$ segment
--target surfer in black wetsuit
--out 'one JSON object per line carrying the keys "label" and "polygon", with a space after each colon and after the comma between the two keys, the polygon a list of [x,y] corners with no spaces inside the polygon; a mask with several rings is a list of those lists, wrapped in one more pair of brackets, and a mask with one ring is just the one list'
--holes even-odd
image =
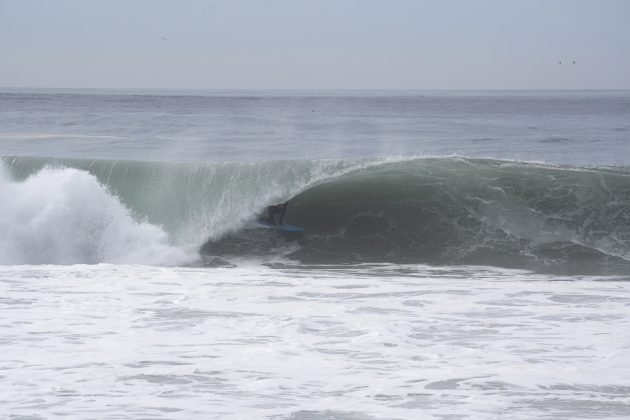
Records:
{"label": "surfer in black wetsuit", "polygon": [[[288,204],[288,200],[287,202],[279,204],[268,206],[266,210],[267,212],[267,217],[265,220],[274,225],[282,225],[284,216],[285,216]],[[276,216],[278,215],[280,216],[277,224],[276,222]]]}

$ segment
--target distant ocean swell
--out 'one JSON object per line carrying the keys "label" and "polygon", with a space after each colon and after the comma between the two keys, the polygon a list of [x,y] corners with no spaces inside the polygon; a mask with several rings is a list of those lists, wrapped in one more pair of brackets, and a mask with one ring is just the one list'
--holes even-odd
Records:
{"label": "distant ocean swell", "polygon": [[[338,264],[360,262],[428,263],[433,264],[478,264],[570,272],[603,273],[628,270],[630,266],[630,169],[626,167],[581,168],[506,161],[458,158],[383,159],[238,163],[178,163],[3,157],[0,179],[1,208],[0,231],[0,263],[137,263],[167,265],[194,263],[199,257],[268,256],[277,253],[305,264]],[[254,219],[267,205],[290,199],[286,222],[305,227],[305,234],[288,236],[258,226]]]}

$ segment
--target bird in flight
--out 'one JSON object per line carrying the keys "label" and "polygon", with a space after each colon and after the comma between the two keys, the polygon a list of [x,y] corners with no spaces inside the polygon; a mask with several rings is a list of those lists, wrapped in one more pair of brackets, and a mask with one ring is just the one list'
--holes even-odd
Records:
{"label": "bird in flight", "polygon": [[167,40],[167,38],[163,36],[160,38],[163,40]]}

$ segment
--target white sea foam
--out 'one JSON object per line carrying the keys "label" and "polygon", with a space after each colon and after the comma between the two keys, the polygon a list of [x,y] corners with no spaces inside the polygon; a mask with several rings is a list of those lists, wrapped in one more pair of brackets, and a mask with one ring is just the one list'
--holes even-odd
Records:
{"label": "white sea foam", "polygon": [[0,342],[4,351],[0,361],[2,414],[35,418],[66,416],[70,418],[239,419],[344,420],[391,419],[485,419],[512,418],[525,419],[628,418],[630,414],[630,365],[626,356],[630,350],[630,283],[613,278],[559,277],[481,267],[367,266],[312,270],[302,268],[272,269],[253,265],[231,269],[171,268],[111,265],[84,266],[0,266]]}
{"label": "white sea foam", "polygon": [[175,265],[192,261],[194,257],[169,244],[167,234],[158,226],[135,220],[127,209],[97,181],[96,177],[84,171],[68,168],[45,168],[21,182],[12,180],[2,171],[0,177],[0,264],[38,264],[45,263],[62,264],[107,262],[114,263],[133,263]]}

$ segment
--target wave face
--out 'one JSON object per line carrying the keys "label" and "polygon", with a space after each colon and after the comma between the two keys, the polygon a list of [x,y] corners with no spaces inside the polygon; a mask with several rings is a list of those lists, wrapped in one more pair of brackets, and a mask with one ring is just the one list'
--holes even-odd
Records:
{"label": "wave face", "polygon": [[[630,256],[630,172],[625,168],[585,169],[503,161],[435,158],[388,163],[355,171],[312,187],[292,198],[286,222],[306,227],[307,234],[295,240],[299,248],[290,252],[290,256],[304,263],[383,262],[445,264],[476,264],[578,273],[628,272]],[[212,243],[207,248],[211,251],[243,253],[250,242],[249,252],[259,252],[265,249],[258,236],[252,233],[224,238],[223,243]]]}
{"label": "wave face", "polygon": [[[0,192],[3,198],[0,247],[0,263],[139,262],[153,264],[183,264],[200,250],[204,257],[237,257],[281,255],[305,264],[375,262],[447,264],[476,264],[561,271],[603,273],[627,270],[630,265],[630,170],[626,168],[596,168],[556,167],[529,163],[457,158],[445,158],[186,164],[173,163],[5,157]],[[305,227],[304,235],[286,235],[258,226],[254,220],[266,205],[291,199],[285,222]]]}

